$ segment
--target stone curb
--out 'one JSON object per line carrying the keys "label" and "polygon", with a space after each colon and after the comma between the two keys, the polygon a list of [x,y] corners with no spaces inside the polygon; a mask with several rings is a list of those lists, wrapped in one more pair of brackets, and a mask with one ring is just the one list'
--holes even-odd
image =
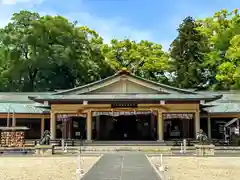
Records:
{"label": "stone curb", "polygon": [[145,155],[152,167],[158,175],[159,176],[161,180],[167,180],[163,174],[159,171],[153,162],[149,159],[148,155]]}
{"label": "stone curb", "polygon": [[82,174],[81,178],[78,180],[81,180],[92,168],[103,156],[104,155],[100,155],[96,161],[96,162],[91,165],[88,170],[88,171],[85,172],[84,170],[84,174]]}

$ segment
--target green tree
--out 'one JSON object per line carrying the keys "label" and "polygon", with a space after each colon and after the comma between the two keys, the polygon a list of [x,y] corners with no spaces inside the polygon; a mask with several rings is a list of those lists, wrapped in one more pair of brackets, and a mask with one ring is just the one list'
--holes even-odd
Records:
{"label": "green tree", "polygon": [[134,41],[127,39],[119,41],[120,40],[113,39],[110,44],[103,45],[102,50],[106,60],[111,66],[115,71],[117,71],[123,68],[127,68],[131,72],[144,78],[160,81],[164,81],[167,79],[165,74],[169,69],[169,59],[167,54],[162,50],[162,46],[151,42],[142,40],[138,43]]}
{"label": "green tree", "polygon": [[208,71],[209,86],[213,89],[218,90],[223,89],[227,89],[236,88],[237,86],[236,81],[232,78],[236,76],[229,75],[230,72],[234,71],[236,64],[232,61],[233,55],[231,57],[227,54],[232,45],[232,40],[235,36],[240,34],[240,17],[237,9],[229,13],[227,10],[222,10],[216,13],[211,17],[198,21],[201,26],[197,29],[201,31],[201,33],[206,37],[208,44],[208,53],[205,54],[205,66],[207,67]]}
{"label": "green tree", "polygon": [[30,33],[30,29],[26,27],[31,27],[31,22],[40,18],[40,17],[37,13],[33,13],[25,11],[23,11],[19,14],[13,14],[11,21],[5,28],[1,30],[1,48],[4,54],[4,70],[5,70],[2,74],[4,78],[9,78],[9,86],[14,90],[18,91],[23,88],[23,81],[28,81],[29,85],[33,87],[33,82],[36,77],[36,69],[31,64],[27,65],[26,61],[28,60],[30,53],[32,54],[33,52],[30,52],[30,49],[27,43],[27,38]]}
{"label": "green tree", "polygon": [[192,17],[186,17],[180,25],[178,29],[178,35],[176,39],[172,43],[170,49],[170,54],[172,61],[172,65],[174,77],[175,85],[181,88],[199,88],[207,83],[204,75],[205,73],[205,69],[203,66],[204,58],[204,54],[206,50],[204,38],[201,34],[197,29],[198,25]]}
{"label": "green tree", "polygon": [[78,27],[85,35],[88,40],[90,45],[91,67],[89,70],[89,74],[93,75],[92,76],[91,78],[93,82],[94,81],[105,78],[111,75],[115,72],[113,68],[111,66],[106,60],[101,50],[104,45],[103,38],[95,31],[85,26]]}
{"label": "green tree", "polygon": [[89,43],[84,34],[75,24],[60,16],[46,16],[40,17],[39,14],[26,11],[21,11],[21,12],[13,14],[11,21],[6,27],[2,29],[1,43],[1,47],[4,51],[5,57],[5,70],[3,77],[9,80],[8,90],[13,91],[41,91],[76,87],[76,85],[83,84],[90,81],[88,71],[91,66],[91,60]]}
{"label": "green tree", "polygon": [[227,57],[228,61],[222,63],[218,68],[218,74],[216,75],[216,79],[226,84],[226,88],[230,87],[233,89],[240,89],[240,35],[235,35],[230,42],[230,45],[226,53],[226,59]]}

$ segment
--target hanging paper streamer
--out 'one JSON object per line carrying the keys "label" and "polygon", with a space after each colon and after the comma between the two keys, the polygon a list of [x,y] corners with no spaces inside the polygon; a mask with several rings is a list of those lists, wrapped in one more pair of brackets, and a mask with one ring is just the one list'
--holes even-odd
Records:
{"label": "hanging paper streamer", "polygon": [[57,114],[57,121],[67,122],[67,121],[71,120],[72,117],[86,117],[86,115],[84,114]]}
{"label": "hanging paper streamer", "polygon": [[165,119],[193,119],[193,114],[191,113],[165,113],[163,114],[164,118]]}
{"label": "hanging paper streamer", "polygon": [[156,112],[146,111],[127,111],[117,112],[111,111],[113,112],[109,111],[111,112],[93,112],[93,116],[98,116],[102,115],[109,116],[113,116],[115,117],[123,115],[145,115],[152,114],[157,115],[157,114]]}

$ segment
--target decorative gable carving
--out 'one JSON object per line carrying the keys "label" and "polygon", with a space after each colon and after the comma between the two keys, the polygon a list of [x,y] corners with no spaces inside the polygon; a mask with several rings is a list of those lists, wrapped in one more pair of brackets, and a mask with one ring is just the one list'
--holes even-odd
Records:
{"label": "decorative gable carving", "polygon": [[114,75],[105,79],[92,83],[79,87],[63,91],[54,94],[63,95],[83,94],[87,94],[116,93],[124,93],[135,94],[139,93],[142,94],[146,93],[151,94],[194,94],[196,93],[190,91],[176,88],[162,84],[160,84],[147,80],[143,79],[124,71],[120,71]]}
{"label": "decorative gable carving", "polygon": [[101,88],[90,92],[89,93],[97,94],[100,93],[144,93],[157,94],[162,93],[166,94],[166,92],[161,92],[156,89],[154,89],[144,86],[138,84],[127,80],[122,80],[121,78],[121,80],[112,84]]}

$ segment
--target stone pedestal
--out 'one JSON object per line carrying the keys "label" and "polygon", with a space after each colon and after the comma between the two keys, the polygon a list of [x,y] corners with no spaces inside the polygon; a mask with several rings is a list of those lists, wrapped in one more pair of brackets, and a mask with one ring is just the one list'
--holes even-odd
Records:
{"label": "stone pedestal", "polygon": [[54,153],[54,146],[52,145],[36,145],[35,148],[35,154],[38,155],[53,155]]}
{"label": "stone pedestal", "polygon": [[196,155],[199,156],[214,156],[215,152],[215,146],[211,144],[212,145],[203,145],[197,144],[195,145],[196,151]]}
{"label": "stone pedestal", "polygon": [[85,143],[90,144],[94,143],[93,142],[93,140],[85,140]]}

